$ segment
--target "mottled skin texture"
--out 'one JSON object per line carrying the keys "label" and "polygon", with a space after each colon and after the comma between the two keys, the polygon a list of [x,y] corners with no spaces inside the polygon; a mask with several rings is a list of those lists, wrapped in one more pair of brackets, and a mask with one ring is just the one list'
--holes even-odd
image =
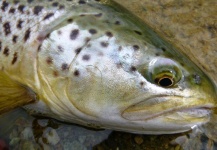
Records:
{"label": "mottled skin texture", "polygon": [[[32,113],[38,113],[68,122],[73,122],[94,127],[101,127],[140,133],[150,133],[155,134],[180,132],[189,130],[191,126],[205,122],[209,119],[209,108],[215,107],[215,93],[212,84],[206,76],[191,62],[183,55],[178,52],[170,45],[157,36],[152,30],[111,1],[98,1],[93,0],[85,1],[81,0],[77,1],[61,1],[61,3],[53,1],[27,0],[29,1],[0,1],[0,26],[0,63],[1,73],[16,82],[34,91],[37,95],[37,102],[24,107]],[[165,87],[165,83],[159,84],[164,79],[169,80],[169,86]],[[3,89],[4,87],[0,83],[0,88]]]}

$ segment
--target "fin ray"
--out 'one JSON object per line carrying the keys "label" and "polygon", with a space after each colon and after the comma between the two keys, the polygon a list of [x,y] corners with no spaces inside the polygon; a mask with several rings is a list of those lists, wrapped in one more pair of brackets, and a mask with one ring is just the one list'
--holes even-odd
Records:
{"label": "fin ray", "polygon": [[0,114],[4,113],[13,109],[35,101],[36,100],[36,96],[32,91],[16,82],[17,81],[13,81],[8,75],[7,76],[4,72],[0,71]]}

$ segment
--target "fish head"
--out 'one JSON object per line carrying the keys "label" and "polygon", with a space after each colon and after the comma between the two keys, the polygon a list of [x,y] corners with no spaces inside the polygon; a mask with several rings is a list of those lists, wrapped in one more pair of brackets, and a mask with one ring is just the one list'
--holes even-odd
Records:
{"label": "fish head", "polygon": [[[192,126],[207,122],[212,111],[212,108],[216,106],[216,92],[212,83],[208,77],[192,62],[185,56],[172,46],[167,43],[148,27],[144,24],[138,25],[129,20],[129,16],[117,15],[113,13],[106,13],[106,11],[111,12],[111,7],[103,12],[91,13],[75,18],[67,19],[63,25],[60,25],[42,40],[38,55],[38,74],[41,87],[38,91],[39,98],[43,100],[55,115],[55,117],[68,122],[74,122],[89,126],[94,126],[137,133],[147,133],[151,134],[174,133],[190,130]],[[108,21],[115,22],[114,24],[108,23]]]}

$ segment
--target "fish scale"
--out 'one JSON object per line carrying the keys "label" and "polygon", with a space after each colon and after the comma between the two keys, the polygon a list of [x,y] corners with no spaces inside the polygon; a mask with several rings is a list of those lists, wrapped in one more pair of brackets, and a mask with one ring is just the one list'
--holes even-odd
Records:
{"label": "fish scale", "polygon": [[54,1],[29,0],[24,1],[0,1],[0,69],[0,114],[17,107],[23,107],[31,114],[38,114],[54,118],[62,121],[76,123],[87,126],[107,128],[132,132],[157,134],[182,132],[190,129],[193,125],[207,122],[212,108],[216,105],[214,100],[216,96],[212,83],[202,71],[185,56],[169,43],[159,36],[147,25],[143,23],[123,8],[112,1],[88,0],[71,1],[65,0],[60,2]]}

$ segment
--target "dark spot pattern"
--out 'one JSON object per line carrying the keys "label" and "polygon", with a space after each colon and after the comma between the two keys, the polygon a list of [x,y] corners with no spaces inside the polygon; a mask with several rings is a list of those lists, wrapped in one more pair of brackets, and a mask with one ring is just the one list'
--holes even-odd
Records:
{"label": "dark spot pattern", "polygon": [[60,4],[58,2],[54,2],[53,4],[52,2],[52,6],[56,7]]}
{"label": "dark spot pattern", "polygon": [[19,2],[19,0],[14,0],[14,2],[13,0],[14,4],[18,4]]}
{"label": "dark spot pattern", "polygon": [[87,3],[83,0],[79,0],[79,2],[77,3],[81,4],[85,4]]}
{"label": "dark spot pattern", "polygon": [[140,47],[137,45],[133,45],[133,49],[136,51],[137,49],[138,51]]}
{"label": "dark spot pattern", "polygon": [[94,29],[89,29],[89,33],[92,34],[96,34],[98,32]]}
{"label": "dark spot pattern", "polygon": [[142,86],[144,86],[144,82],[141,81],[140,84]]}
{"label": "dark spot pattern", "polygon": [[47,64],[50,65],[53,63],[53,59],[50,57],[49,56],[46,60]]}
{"label": "dark spot pattern", "polygon": [[106,34],[108,37],[113,37],[113,34],[111,32],[107,31]]}
{"label": "dark spot pattern", "polygon": [[65,8],[65,6],[63,5],[59,5],[59,8],[60,10]]}
{"label": "dark spot pattern", "polygon": [[96,17],[101,17],[102,15],[102,13],[98,13],[100,14],[95,14]]}
{"label": "dark spot pattern", "polygon": [[77,29],[73,29],[75,30],[72,30],[70,34],[70,38],[71,40],[75,40],[78,36],[79,34],[79,30]]}
{"label": "dark spot pattern", "polygon": [[2,48],[2,42],[0,40],[0,52]]}
{"label": "dark spot pattern", "polygon": [[9,55],[9,48],[7,47],[5,47],[3,53],[6,57],[7,56]]}
{"label": "dark spot pattern", "polygon": [[69,68],[68,64],[64,63],[63,63],[61,67],[63,71],[70,69]]}
{"label": "dark spot pattern", "polygon": [[27,29],[24,36],[24,40],[25,42],[29,39],[31,31],[29,27],[28,31]]}
{"label": "dark spot pattern", "polygon": [[79,76],[80,74],[79,70],[75,70],[74,72],[74,76]]}
{"label": "dark spot pattern", "polygon": [[4,22],[3,28],[4,26],[4,31],[6,36],[11,33],[10,24],[11,23],[7,22],[5,24]]}
{"label": "dark spot pattern", "polygon": [[22,25],[24,21],[20,20],[18,20],[17,24],[17,28],[20,29],[22,28]]}
{"label": "dark spot pattern", "polygon": [[135,33],[139,35],[143,35],[142,34],[140,31],[134,30]]}
{"label": "dark spot pattern", "polygon": [[82,48],[77,48],[75,51],[76,54],[79,54],[81,52]]}
{"label": "dark spot pattern", "polygon": [[157,56],[160,56],[160,54],[158,53],[154,54]]}
{"label": "dark spot pattern", "polygon": [[1,8],[4,12],[9,5],[7,2],[3,1]]}
{"label": "dark spot pattern", "polygon": [[162,47],[161,48],[161,49],[164,53],[166,50],[166,48]]}
{"label": "dark spot pattern", "polygon": [[13,13],[15,13],[15,9],[14,8],[10,8],[9,13],[15,14]]}
{"label": "dark spot pattern", "polygon": [[40,11],[41,12],[43,8],[43,6],[36,6],[33,8],[33,12],[35,15],[39,15]]}
{"label": "dark spot pattern", "polygon": [[120,25],[121,24],[120,21],[115,21],[116,26],[117,25]]}
{"label": "dark spot pattern", "polygon": [[35,0],[27,0],[28,3],[31,3]]}
{"label": "dark spot pattern", "polygon": [[17,41],[18,36],[17,35],[13,35],[12,39],[13,43],[16,43]]}
{"label": "dark spot pattern", "polygon": [[130,70],[134,72],[135,70],[136,72],[136,67],[135,66],[131,66]]}
{"label": "dark spot pattern", "polygon": [[54,17],[54,13],[49,13],[42,19],[45,20],[46,20],[52,17],[53,15]]}
{"label": "dark spot pattern", "polygon": [[59,75],[60,74],[56,71],[53,72],[54,77],[58,77]]}
{"label": "dark spot pattern", "polygon": [[16,63],[17,59],[18,59],[17,52],[15,52],[13,56],[13,59],[11,63],[12,65]]}
{"label": "dark spot pattern", "polygon": [[102,47],[108,47],[109,43],[107,42],[102,42],[100,43]]}
{"label": "dark spot pattern", "polygon": [[67,20],[67,22],[72,23],[73,21],[73,19],[71,18]]}
{"label": "dark spot pattern", "polygon": [[57,45],[57,48],[59,52],[63,52],[64,51],[63,47],[59,45],[58,47]]}
{"label": "dark spot pattern", "polygon": [[19,4],[18,9],[21,13],[24,13],[24,10],[25,6],[24,5],[20,5]]}
{"label": "dark spot pattern", "polygon": [[86,55],[88,54],[84,55],[83,54],[82,60],[88,61],[90,59],[90,55]]}

